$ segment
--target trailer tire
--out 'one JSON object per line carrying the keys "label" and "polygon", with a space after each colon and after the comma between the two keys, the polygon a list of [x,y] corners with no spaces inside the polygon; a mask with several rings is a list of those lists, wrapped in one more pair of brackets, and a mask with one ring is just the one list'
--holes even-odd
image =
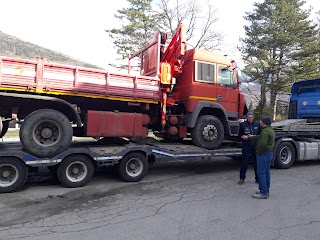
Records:
{"label": "trailer tire", "polygon": [[1,120],[2,129],[1,127],[0,139],[1,138],[7,133],[9,126],[9,122],[7,121],[2,122]]}
{"label": "trailer tire", "polygon": [[194,145],[208,149],[214,149],[218,148],[221,144],[224,138],[224,128],[221,122],[217,117],[209,115],[206,115],[199,117],[194,128],[191,131],[192,143],[193,141]]}
{"label": "trailer tire", "polygon": [[289,142],[283,142],[281,143],[280,143],[276,150],[276,153],[274,161],[274,166],[277,168],[283,169],[287,169],[291,167],[293,164],[295,160],[296,155],[294,146]]}
{"label": "trailer tire", "polygon": [[23,122],[19,133],[21,142],[25,150],[29,153],[37,157],[52,157],[64,151],[70,146],[72,139],[73,134],[73,130],[71,124],[69,120],[65,115],[58,111],[51,109],[42,109],[34,112],[27,116]]}
{"label": "trailer tire", "polygon": [[124,181],[129,182],[137,182],[144,178],[148,171],[148,162],[146,158],[142,153],[134,152],[133,153],[129,153],[126,155],[124,157],[120,162],[117,168],[118,174],[120,178]]}
{"label": "trailer tire", "polygon": [[85,186],[92,178],[94,174],[94,166],[91,160],[87,157],[83,155],[72,155],[63,160],[59,165],[57,172],[58,177],[62,185],[66,187],[73,188]]}
{"label": "trailer tire", "polygon": [[0,161],[0,193],[7,193],[15,191],[22,187],[26,181],[28,173],[26,165],[19,159],[15,158],[1,158]]}

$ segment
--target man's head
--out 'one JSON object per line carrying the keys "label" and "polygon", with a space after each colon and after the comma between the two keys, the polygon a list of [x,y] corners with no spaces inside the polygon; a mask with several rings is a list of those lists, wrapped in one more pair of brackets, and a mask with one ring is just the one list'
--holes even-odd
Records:
{"label": "man's head", "polygon": [[260,124],[262,127],[266,127],[271,125],[271,121],[272,122],[270,117],[268,116],[264,116],[263,118],[262,116],[262,120],[261,118]]}
{"label": "man's head", "polygon": [[254,118],[254,116],[252,112],[248,112],[246,115],[247,121],[251,123],[253,122]]}

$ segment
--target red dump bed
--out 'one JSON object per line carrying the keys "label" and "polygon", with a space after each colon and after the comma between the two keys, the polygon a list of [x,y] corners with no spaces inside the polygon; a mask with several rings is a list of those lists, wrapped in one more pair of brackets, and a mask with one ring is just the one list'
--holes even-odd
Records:
{"label": "red dump bed", "polygon": [[0,90],[10,90],[29,93],[31,92],[64,95],[111,98],[113,97],[124,98],[131,100],[146,100],[159,101],[159,81],[157,78],[145,76],[137,76],[120,73],[113,73],[102,70],[80,67],[48,63],[48,62],[41,59],[35,60],[29,60],[4,57],[0,57]]}

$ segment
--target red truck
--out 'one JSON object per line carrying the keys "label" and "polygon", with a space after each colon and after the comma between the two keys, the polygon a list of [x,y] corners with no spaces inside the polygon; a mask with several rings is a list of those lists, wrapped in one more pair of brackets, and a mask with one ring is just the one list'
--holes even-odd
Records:
{"label": "red truck", "polygon": [[[238,135],[239,117],[243,115],[245,110],[244,95],[239,92],[239,78],[235,64],[230,58],[199,49],[186,50],[186,28],[181,24],[168,46],[164,45],[167,39],[167,35],[157,31],[150,45],[129,59],[129,74],[115,73],[102,70],[56,64],[50,63],[42,59],[32,60],[4,57],[0,57],[0,138],[6,134],[12,115],[16,114],[18,119],[22,121],[21,127],[19,132],[20,140],[25,151],[38,157],[52,157],[67,149],[71,142],[73,136],[86,137],[114,137],[145,138],[151,129],[155,134],[172,141],[176,141],[188,137],[190,133],[192,140],[195,145],[209,149],[214,149],[219,147],[225,136],[234,136]],[[132,62],[139,57],[140,74],[130,74]]]}

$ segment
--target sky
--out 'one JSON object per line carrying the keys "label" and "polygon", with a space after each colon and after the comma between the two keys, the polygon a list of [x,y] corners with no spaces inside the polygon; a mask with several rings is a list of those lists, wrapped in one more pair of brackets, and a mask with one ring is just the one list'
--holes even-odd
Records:
{"label": "sky", "polygon": [[[37,0],[0,0],[1,5],[0,14],[0,31],[14,36],[26,41],[63,53],[79,60],[87,62],[101,67],[110,70],[110,63],[115,63],[117,56],[111,40],[105,30],[120,26],[119,20],[113,17],[117,10],[127,7],[127,0],[80,0],[76,1],[60,0],[51,1]],[[253,3],[260,0],[208,0],[218,10],[217,15],[219,20],[216,24],[216,29],[224,35],[224,42],[221,47],[225,53],[239,62],[242,58],[236,49],[239,42],[239,37],[244,36],[243,26],[247,24],[243,17],[245,13],[253,10]],[[312,6],[316,12],[320,9],[320,0],[306,0],[306,7]],[[315,13],[311,16],[315,17]]]}

